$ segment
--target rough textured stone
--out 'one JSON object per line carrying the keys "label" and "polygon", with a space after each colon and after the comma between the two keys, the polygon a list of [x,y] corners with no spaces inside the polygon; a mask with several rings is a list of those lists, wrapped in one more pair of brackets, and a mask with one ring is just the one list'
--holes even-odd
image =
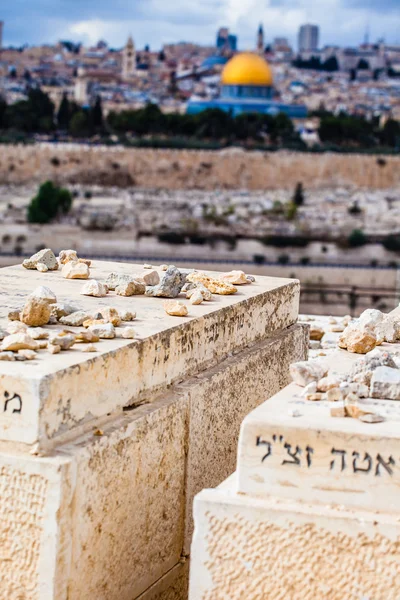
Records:
{"label": "rough textured stone", "polygon": [[230,283],[234,285],[241,285],[248,284],[248,281],[244,272],[239,270],[234,270],[227,273],[222,274],[219,278],[226,282]]}
{"label": "rough textured stone", "polygon": [[78,310],[80,311],[73,312],[60,318],[59,320],[61,324],[68,326],[73,326],[75,327],[82,326],[85,321],[91,318],[100,318],[101,314],[96,311],[94,313],[90,311],[86,311]]}
{"label": "rough textured stone", "polygon": [[53,304],[57,303],[57,299],[55,293],[49,288],[45,286],[38,286],[30,295],[31,298],[37,298],[41,300],[45,301],[49,304]]}
{"label": "rough textured stone", "polygon": [[378,366],[372,373],[370,391],[371,398],[382,398],[396,400],[400,400],[400,369],[384,366]]}
{"label": "rough textured stone", "polygon": [[24,357],[27,360],[32,360],[36,358],[37,358],[37,354],[34,350],[26,349],[22,349],[18,350],[18,352],[19,355]]}
{"label": "rough textured stone", "polygon": [[143,272],[140,276],[141,280],[142,278],[146,285],[147,286],[154,286],[159,284],[160,280],[159,273],[155,270],[148,270]]}
{"label": "rough textured stone", "polygon": [[155,286],[152,286],[146,289],[146,295],[149,296],[157,297],[176,298],[179,294],[185,282],[185,277],[175,266],[170,266],[162,277],[159,284]]}
{"label": "rough textured stone", "polygon": [[27,328],[28,328],[26,324],[25,324],[20,321],[13,321],[9,323],[8,323],[6,328],[6,332],[10,334],[21,332],[21,331],[26,332]]}
{"label": "rough textured stone", "polygon": [[134,339],[135,335],[135,331],[133,327],[125,327],[122,329],[121,336],[122,338],[129,339]]}
{"label": "rough textured stone", "polygon": [[179,301],[175,301],[171,300],[169,301],[165,301],[163,304],[164,309],[167,314],[171,316],[181,316],[179,317],[187,316],[188,312],[186,305]]}
{"label": "rough textured stone", "polygon": [[228,295],[236,293],[237,289],[233,285],[229,283],[209,276],[202,272],[194,272],[187,275],[187,280],[191,282],[202,283],[211,293],[221,295]]}
{"label": "rough textured stone", "polygon": [[377,344],[377,339],[374,334],[359,330],[353,326],[348,326],[340,337],[339,342],[340,347],[350,352],[354,353],[365,354],[374,349]]}
{"label": "rough textured stone", "polygon": [[27,328],[26,333],[29,335],[35,340],[43,340],[48,338],[50,333],[49,330],[39,327],[38,327]]}
{"label": "rough textured stone", "polygon": [[99,340],[99,336],[92,331],[88,329],[86,329],[75,334],[75,340],[76,342],[91,343],[98,342]]}
{"label": "rough textured stone", "polygon": [[63,350],[67,350],[71,348],[74,344],[76,340],[75,341],[75,336],[73,333],[66,331],[59,331],[52,334],[49,339],[49,343],[55,346],[59,346]]}
{"label": "rough textured stone", "polygon": [[21,311],[20,318],[23,323],[32,327],[46,325],[49,321],[51,313],[51,309],[49,304],[47,300],[39,299],[41,298],[32,297],[27,300],[24,306],[23,310]]}
{"label": "rough textured stone", "polygon": [[79,311],[79,308],[70,304],[62,303],[57,302],[57,303],[52,305],[51,307],[51,311],[52,315],[53,316],[57,319],[59,319],[63,317]]}
{"label": "rough textured stone", "polygon": [[89,328],[90,331],[96,335],[101,339],[111,339],[115,338],[116,335],[114,326],[110,323],[107,323],[103,325],[91,325]]}
{"label": "rough textured stone", "polygon": [[122,321],[121,317],[118,310],[112,307],[104,307],[106,308],[101,308],[101,314],[104,320],[107,322],[111,323],[116,327],[120,325]]}
{"label": "rough textured stone", "polygon": [[[190,303],[193,305],[198,305],[202,303],[204,299],[203,295],[200,290],[196,289],[195,288],[189,297],[190,299]],[[189,293],[192,291],[191,289]]]}
{"label": "rough textured stone", "polygon": [[303,361],[295,363],[290,366],[290,373],[294,382],[303,387],[313,382],[317,382],[323,378],[328,372],[328,368],[319,361],[315,360],[308,361]]}
{"label": "rough textured stone", "polygon": [[127,274],[111,272],[106,279],[106,284],[109,290],[114,291],[118,286],[129,283],[134,281],[134,277]]}
{"label": "rough textured stone", "polygon": [[100,282],[96,280],[88,280],[83,286],[80,291],[80,294],[88,296],[99,297],[106,297],[108,290],[107,286]]}
{"label": "rough textured stone", "polygon": [[115,289],[116,293],[121,296],[126,296],[143,295],[146,290],[145,284],[137,280],[133,280],[128,282],[119,284]]}
{"label": "rough textured stone", "polygon": [[122,322],[129,322],[135,319],[136,317],[136,313],[132,311],[127,310],[123,310],[119,309],[118,311]]}
{"label": "rough textured stone", "polygon": [[384,421],[385,420],[381,415],[374,413],[366,413],[368,414],[363,414],[358,417],[359,420],[366,423],[380,423]]}
{"label": "rough textured stone", "polygon": [[85,263],[75,262],[67,262],[62,269],[62,276],[68,279],[88,279],[90,274],[89,267]]}
{"label": "rough textured stone", "polygon": [[324,329],[318,326],[312,325],[311,324],[310,331],[310,340],[319,341],[322,339],[325,333]]}
{"label": "rough textured stone", "polygon": [[8,313],[8,319],[11,321],[19,321],[20,319],[20,314],[21,310],[13,310]]}
{"label": "rough textured stone", "polygon": [[14,352],[10,351],[0,351],[0,360],[3,361],[15,361],[16,359]]}
{"label": "rough textured stone", "polygon": [[49,270],[58,270],[58,263],[56,258],[52,250],[47,248],[40,251],[33,255],[29,259],[25,259],[22,264],[27,269],[36,269],[38,263],[44,264]]}
{"label": "rough textured stone", "polygon": [[21,349],[37,350],[37,342],[31,338],[28,334],[21,332],[6,336],[1,344],[1,350],[6,351],[17,351]]}
{"label": "rough textured stone", "polygon": [[58,258],[60,263],[63,265],[69,262],[78,262],[78,255],[76,251],[71,249],[67,250],[60,250]]}
{"label": "rough textured stone", "polygon": [[37,262],[36,269],[38,271],[44,273],[50,270],[48,268],[44,263],[39,262],[38,264]]}
{"label": "rough textured stone", "polygon": [[82,349],[83,352],[87,352],[91,353],[92,352],[96,352],[98,351],[97,347],[92,344],[90,344],[86,346]]}
{"label": "rough textured stone", "polygon": [[351,369],[349,376],[350,381],[355,381],[369,386],[371,381],[372,374],[375,369],[382,366],[389,367],[394,369],[398,368],[394,359],[391,353],[381,350],[377,348],[372,351],[363,359],[358,360]]}

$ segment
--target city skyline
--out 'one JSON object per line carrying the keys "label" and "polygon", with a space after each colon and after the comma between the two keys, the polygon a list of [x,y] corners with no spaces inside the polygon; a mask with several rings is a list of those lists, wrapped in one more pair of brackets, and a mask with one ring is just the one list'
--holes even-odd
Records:
{"label": "city skyline", "polygon": [[256,33],[259,23],[263,23],[266,43],[276,37],[287,37],[293,47],[297,49],[297,36],[300,25],[310,22],[320,27],[320,45],[355,45],[363,41],[367,30],[371,42],[383,36],[387,43],[400,43],[400,12],[397,0],[324,0],[322,7],[311,0],[269,0],[261,10],[256,0],[204,0],[200,3],[183,6],[176,0],[172,0],[167,4],[161,0],[116,0],[112,3],[88,0],[83,4],[77,0],[32,0],[27,7],[25,0],[15,0],[3,7],[0,17],[5,23],[3,40],[4,46],[13,45],[54,43],[61,39],[69,39],[89,45],[96,43],[98,39],[106,39],[111,46],[122,47],[128,35],[132,34],[138,47],[148,44],[156,50],[165,43],[188,41],[205,45],[214,45],[216,29],[221,26],[226,26],[238,36],[239,49],[254,47]]}

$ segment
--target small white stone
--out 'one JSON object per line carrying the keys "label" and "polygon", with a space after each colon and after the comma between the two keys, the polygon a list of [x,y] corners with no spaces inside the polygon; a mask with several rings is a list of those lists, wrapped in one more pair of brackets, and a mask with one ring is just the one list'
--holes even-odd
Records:
{"label": "small white stone", "polygon": [[101,339],[111,339],[115,338],[116,335],[114,326],[110,323],[105,323],[107,324],[91,325],[88,329],[97,335]]}
{"label": "small white stone", "polygon": [[13,321],[9,323],[8,324],[6,328],[7,333],[12,334],[14,334],[20,332],[26,332],[28,328],[29,327],[20,321]]}
{"label": "small white stone", "polygon": [[83,348],[82,349],[83,352],[87,352],[91,353],[92,352],[96,352],[98,351],[96,347],[92,344],[88,345]]}
{"label": "small white stone", "polygon": [[299,385],[303,387],[310,383],[314,381],[317,382],[325,376],[328,370],[319,360],[309,361],[301,361],[290,365],[290,373],[294,382]]}
{"label": "small white stone", "polygon": [[35,351],[27,349],[22,349],[18,350],[18,352],[19,355],[24,357],[27,360],[32,360],[36,358],[37,357],[37,353]]}
{"label": "small white stone", "polygon": [[57,299],[55,293],[49,288],[45,286],[38,286],[30,295],[29,297],[33,298],[37,298],[45,301],[49,304],[53,304],[57,303]]}
{"label": "small white stone", "polygon": [[53,354],[57,354],[60,353],[61,349],[61,346],[58,345],[54,345],[50,344],[47,346],[49,353]]}
{"label": "small white stone", "polygon": [[100,282],[93,279],[86,282],[82,287],[80,293],[82,295],[96,297],[106,297],[108,290],[107,286]]}
{"label": "small white stone", "polygon": [[145,271],[140,275],[140,279],[143,280],[146,286],[152,286],[157,285],[160,283],[160,279],[159,275],[157,271],[153,269]]}
{"label": "small white stone", "polygon": [[32,339],[29,335],[23,332],[19,332],[5,337],[1,345],[1,350],[6,351],[16,351],[22,349],[36,350],[38,346],[36,341]]}
{"label": "small white stone", "polygon": [[133,321],[136,317],[136,313],[131,311],[118,309],[119,315],[121,319],[121,321],[126,322]]}
{"label": "small white stone", "polygon": [[190,298],[190,303],[193,305],[198,305],[202,303],[204,299],[202,294],[200,290],[196,289],[195,289],[191,295]]}
{"label": "small white stone", "polygon": [[47,266],[43,263],[38,262],[36,266],[37,271],[42,272],[47,272],[49,270]]}
{"label": "small white stone", "polygon": [[187,307],[181,302],[173,300],[168,300],[170,301],[165,301],[163,304],[164,309],[167,314],[171,316],[178,316],[182,317],[187,315],[188,313]]}
{"label": "small white stone", "polygon": [[125,327],[122,329],[121,336],[122,338],[129,339],[134,339],[135,335],[135,331],[133,327]]}
{"label": "small white stone", "polygon": [[65,264],[62,269],[62,276],[67,279],[88,279],[90,274],[89,267],[84,263],[78,262],[74,262],[70,261]]}
{"label": "small white stone", "polygon": [[145,269],[153,269],[153,266],[150,264],[144,264],[143,267]]}
{"label": "small white stone", "polygon": [[168,269],[168,265],[164,264],[162,264],[161,266],[160,264],[160,269],[163,271],[167,271]]}
{"label": "small white stone", "polygon": [[292,417],[298,417],[302,416],[300,411],[296,408],[289,408],[288,411],[288,415]]}

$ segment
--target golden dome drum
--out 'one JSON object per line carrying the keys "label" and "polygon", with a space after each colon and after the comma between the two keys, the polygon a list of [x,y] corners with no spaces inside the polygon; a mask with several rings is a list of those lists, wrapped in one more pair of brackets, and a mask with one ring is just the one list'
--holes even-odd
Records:
{"label": "golden dome drum", "polygon": [[268,63],[260,55],[248,52],[238,54],[229,61],[224,68],[222,73],[221,80],[221,85],[244,86],[258,86],[269,87],[273,85],[273,79],[271,69]]}

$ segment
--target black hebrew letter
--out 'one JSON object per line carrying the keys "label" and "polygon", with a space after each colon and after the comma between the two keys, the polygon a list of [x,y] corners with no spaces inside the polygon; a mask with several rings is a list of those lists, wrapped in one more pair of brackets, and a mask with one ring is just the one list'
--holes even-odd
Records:
{"label": "black hebrew letter", "polygon": [[256,441],[256,446],[265,445],[267,446],[267,450],[266,454],[262,457],[261,462],[263,462],[267,457],[271,455],[272,451],[272,447],[271,442],[264,440],[261,439],[261,436],[257,436]]}
{"label": "black hebrew letter", "polygon": [[367,453],[364,453],[364,455],[363,462],[367,460],[367,464],[364,468],[356,466],[357,461],[360,457],[360,455],[358,452],[354,451],[352,455],[353,455],[353,469],[354,473],[359,472],[363,472],[368,473],[371,471],[372,465],[372,460],[371,456]]}
{"label": "black hebrew letter", "polygon": [[10,399],[10,396],[8,392],[4,392],[4,396],[6,399],[4,403],[4,407],[3,412],[6,412],[8,408],[8,404],[13,401],[15,400],[19,403],[18,407],[14,407],[12,411],[12,413],[21,413],[22,409],[22,401],[21,397],[17,394],[14,394]]}
{"label": "black hebrew letter", "polygon": [[[343,471],[346,467],[346,459],[345,461],[346,455],[346,451],[344,450],[338,450],[334,448],[331,449],[331,454],[334,455],[336,454],[341,456],[341,471]],[[330,470],[333,470],[335,463],[335,459],[333,459],[330,464]]]}
{"label": "black hebrew letter", "polygon": [[291,450],[291,445],[288,443],[284,443],[284,447],[287,451],[288,455],[294,460],[290,460],[284,459],[281,465],[286,464],[294,464],[298,466],[300,466],[300,459],[297,455],[297,454],[301,454],[302,450],[301,450],[298,445],[293,453]]}
{"label": "black hebrew letter", "polygon": [[379,453],[378,453],[376,457],[377,463],[375,473],[376,477],[381,475],[380,468],[379,470],[380,465],[391,475],[393,474],[393,470],[390,466],[390,465],[394,466],[395,462],[392,456],[389,456],[388,460],[386,463],[384,460]]}
{"label": "black hebrew letter", "polygon": [[311,455],[313,454],[314,450],[309,446],[307,446],[306,449],[306,459],[308,468],[310,468],[312,464],[312,460]]}

